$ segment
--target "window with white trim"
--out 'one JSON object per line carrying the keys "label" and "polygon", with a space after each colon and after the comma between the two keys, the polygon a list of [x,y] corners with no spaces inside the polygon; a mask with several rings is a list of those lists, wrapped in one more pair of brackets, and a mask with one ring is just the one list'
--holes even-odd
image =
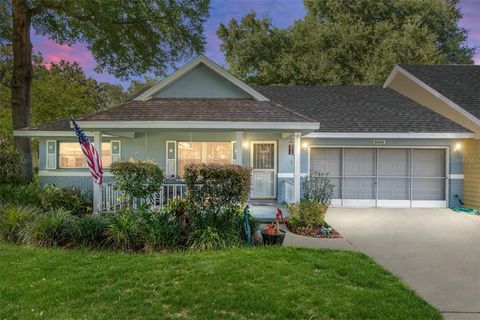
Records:
{"label": "window with white trim", "polygon": [[[78,142],[58,142],[59,153],[58,157],[59,161],[59,168],[84,168],[88,167],[85,157]],[[120,141],[115,141],[115,144],[111,143],[113,142],[102,142],[102,166],[106,168],[110,167],[113,160],[119,161],[120,157]],[[116,153],[114,157],[112,150],[112,145],[114,145],[116,149],[115,151]]]}
{"label": "window with white trim", "polygon": [[183,177],[185,165],[194,164],[198,164],[202,163],[209,164],[231,164],[233,157],[233,150],[231,141],[226,142],[178,142],[178,174]]}
{"label": "window with white trim", "polygon": [[46,142],[46,169],[56,169],[56,163],[57,141],[55,140],[49,140],[47,141]]}

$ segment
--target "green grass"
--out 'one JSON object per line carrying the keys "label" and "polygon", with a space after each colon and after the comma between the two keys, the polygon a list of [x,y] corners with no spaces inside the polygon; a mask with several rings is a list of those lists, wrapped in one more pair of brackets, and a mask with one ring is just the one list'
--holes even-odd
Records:
{"label": "green grass", "polygon": [[425,302],[393,276],[362,254],[344,251],[316,250],[273,247],[265,247],[202,253],[129,254],[75,250],[47,249],[0,244],[0,319],[29,319],[33,318],[56,319],[259,319],[441,319],[439,312]]}

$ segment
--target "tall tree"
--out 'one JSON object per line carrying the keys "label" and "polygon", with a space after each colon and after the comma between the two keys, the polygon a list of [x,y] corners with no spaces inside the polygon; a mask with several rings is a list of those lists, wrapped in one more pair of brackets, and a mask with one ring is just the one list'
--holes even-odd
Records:
{"label": "tall tree", "polygon": [[304,19],[296,21],[291,27],[279,28],[273,26],[269,17],[257,18],[254,12],[248,14],[239,21],[233,19],[218,28],[217,34],[222,41],[221,48],[224,53],[231,72],[251,84],[377,84],[383,82],[395,63],[472,63],[472,57],[475,50],[465,45],[467,31],[457,25],[462,13],[457,7],[458,0],[404,0],[400,1],[382,0],[304,0],[307,13]]}
{"label": "tall tree", "polygon": [[[32,29],[38,34],[48,37],[57,43],[71,45],[78,42],[84,43],[97,62],[97,70],[109,72],[120,78],[152,72],[156,74],[164,74],[167,68],[204,50],[203,24],[208,14],[208,0],[121,0],[1,0],[0,18],[5,17],[5,21],[0,22],[2,38],[10,33],[13,56],[13,68],[11,85],[12,99],[12,116],[14,129],[30,125],[31,90],[32,78],[32,46],[30,36]],[[22,156],[22,170],[25,180],[32,179],[31,143],[28,138],[15,137],[14,144]]]}

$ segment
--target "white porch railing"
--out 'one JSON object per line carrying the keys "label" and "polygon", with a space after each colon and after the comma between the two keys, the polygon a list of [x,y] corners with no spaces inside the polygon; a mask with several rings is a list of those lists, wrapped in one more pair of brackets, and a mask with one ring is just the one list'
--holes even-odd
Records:
{"label": "white porch railing", "polygon": [[[159,191],[144,199],[136,199],[133,202],[134,209],[143,204],[148,204],[155,208],[161,208],[168,204],[174,197],[184,197],[187,189],[185,184],[177,183],[168,183],[162,185]],[[115,212],[122,207],[125,201],[125,196],[119,191],[115,189],[113,184],[102,184],[101,211],[104,212]]]}

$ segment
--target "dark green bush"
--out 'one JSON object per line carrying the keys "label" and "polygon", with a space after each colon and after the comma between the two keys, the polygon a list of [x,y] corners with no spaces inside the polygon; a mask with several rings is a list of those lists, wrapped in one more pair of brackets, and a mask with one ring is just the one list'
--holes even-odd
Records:
{"label": "dark green bush", "polygon": [[32,220],[25,224],[25,227],[20,232],[21,242],[32,245],[36,245],[46,247],[60,246],[67,247],[74,245],[77,238],[78,240],[78,226],[76,222],[76,217],[69,212],[63,209],[57,209],[36,215]]}
{"label": "dark green bush", "polygon": [[20,164],[21,162],[21,158],[19,153],[13,150],[0,146],[0,185],[5,184],[14,184],[22,182],[23,178],[22,177]]}
{"label": "dark green bush", "polygon": [[78,230],[77,236],[78,236],[75,240],[75,244],[82,247],[91,248],[101,248],[105,245],[106,241],[106,235],[108,222],[108,218],[102,215],[89,215],[80,216],[76,221]]}
{"label": "dark green bush", "polygon": [[41,203],[39,195],[40,195],[42,188],[35,183],[32,183],[27,185],[16,185],[10,184],[0,185],[0,203],[5,204],[17,205],[30,206],[35,206],[40,207]]}
{"label": "dark green bush", "polygon": [[184,236],[181,223],[177,217],[168,210],[155,211],[153,210],[144,210],[140,213],[142,218],[140,228],[141,228],[140,232],[142,237],[144,250],[148,252],[161,251],[183,247],[184,243]]}
{"label": "dark green bush", "polygon": [[20,242],[20,235],[21,231],[25,228],[26,224],[35,219],[35,217],[41,212],[38,208],[30,206],[22,206],[6,205],[2,205],[0,208],[0,241],[15,242]]}
{"label": "dark green bush", "polygon": [[144,161],[131,159],[131,160],[123,162],[116,162],[112,164],[111,170],[115,183],[115,188],[119,190],[129,199],[137,198],[142,199],[146,198],[159,190],[163,182],[164,177],[162,169],[153,161]]}
{"label": "dark green bush", "polygon": [[82,194],[80,190],[72,188],[64,187],[58,187],[51,185],[47,185],[40,191],[39,195],[41,206],[46,210],[53,210],[62,208],[67,210],[76,215],[83,215],[92,212],[92,206],[91,201],[89,198]]}
{"label": "dark green bush", "polygon": [[293,204],[289,204],[288,207],[289,212],[288,223],[289,228],[295,233],[300,228],[304,228],[319,227],[323,225],[326,212],[323,206],[309,199],[301,199],[299,203]]}
{"label": "dark green bush", "polygon": [[141,217],[138,213],[133,213],[127,210],[124,210],[119,213],[112,215],[107,219],[106,240],[107,244],[111,249],[125,251],[137,251],[143,248],[143,239],[141,231]]}

